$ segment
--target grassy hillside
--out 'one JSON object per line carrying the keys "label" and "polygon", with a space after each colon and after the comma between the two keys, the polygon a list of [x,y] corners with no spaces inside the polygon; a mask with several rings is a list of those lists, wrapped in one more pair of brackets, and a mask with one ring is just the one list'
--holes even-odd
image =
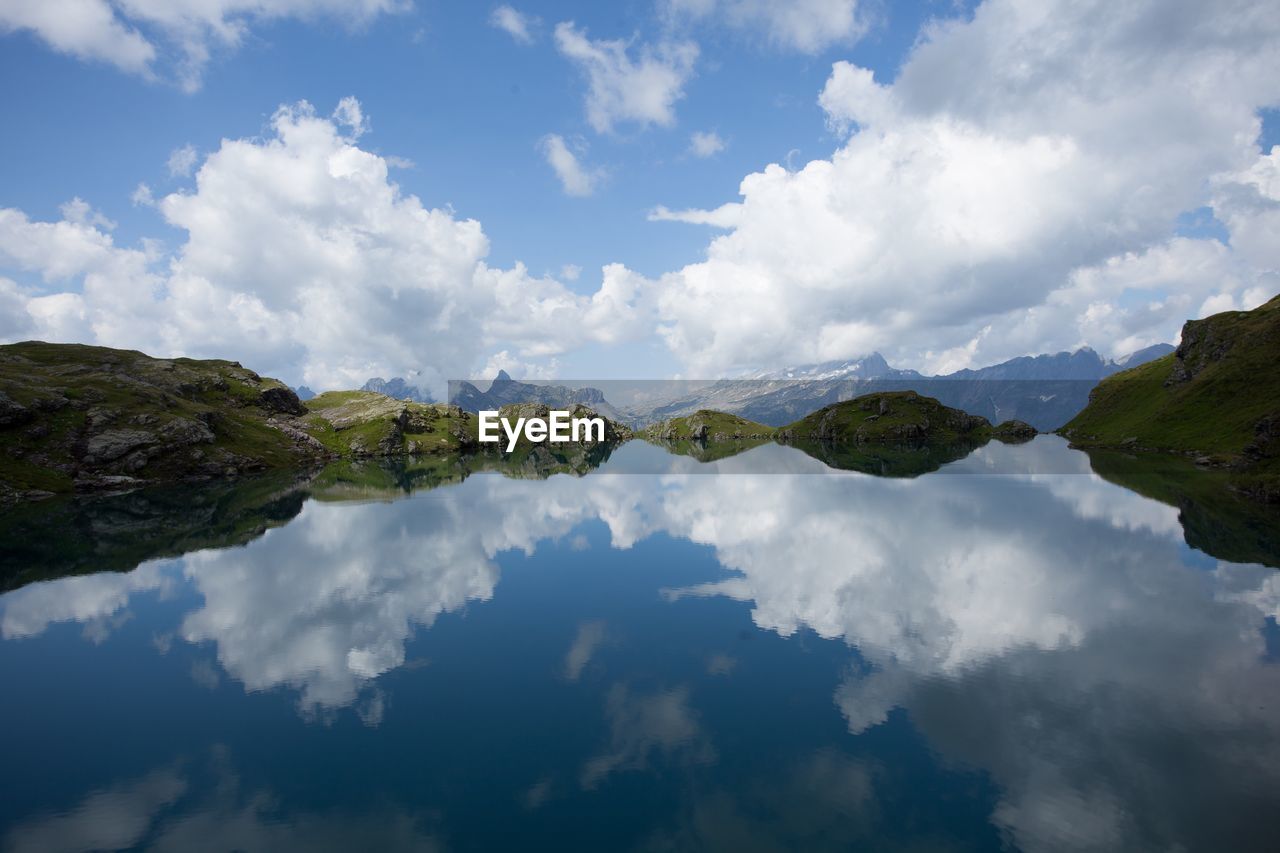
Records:
{"label": "grassy hillside", "polygon": [[319,441],[327,450],[344,457],[405,454],[454,453],[476,447],[478,440],[477,418],[455,406],[444,404],[427,404],[394,399],[376,392],[362,391],[335,391],[319,395],[306,402],[307,413],[301,420],[300,427]]}
{"label": "grassy hillside", "polygon": [[665,442],[698,441],[722,441],[771,438],[775,433],[775,429],[738,416],[717,411],[704,409],[687,416],[674,418],[649,426],[640,433],[647,440]]}
{"label": "grassy hillside", "polygon": [[119,488],[139,482],[217,476],[276,467],[295,466],[322,457],[325,451],[304,433],[289,433],[288,424],[306,411],[291,390],[276,380],[264,378],[232,361],[151,358],[139,352],[87,346],[28,342],[0,347],[0,498],[28,493],[64,492],[79,488]]}
{"label": "grassy hillside", "polygon": [[778,431],[778,437],[785,441],[807,440],[829,442],[888,443],[981,443],[994,437],[994,431],[987,419],[948,407],[933,398],[923,396],[913,391],[874,392],[855,399],[830,405],[799,420]]}
{"label": "grassy hillside", "polygon": [[1227,312],[1184,324],[1182,342],[1173,354],[1106,379],[1092,393],[1089,406],[1060,431],[1076,446],[1084,448],[1120,448],[1139,453],[1161,452],[1193,456],[1201,466],[1231,470],[1234,488],[1268,500],[1280,500],[1280,342],[1280,296],[1251,312]]}

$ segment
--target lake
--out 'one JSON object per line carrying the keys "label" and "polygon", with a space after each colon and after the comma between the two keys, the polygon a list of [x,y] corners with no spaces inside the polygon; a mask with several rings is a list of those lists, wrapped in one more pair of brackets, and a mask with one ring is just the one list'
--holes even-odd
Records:
{"label": "lake", "polygon": [[1275,515],[1157,501],[1160,477],[1133,491],[1094,474],[1088,457],[1050,435],[1017,447],[994,444],[890,477],[833,468],[795,448],[767,445],[708,462],[634,441],[570,474],[531,464],[501,472],[348,466],[318,473],[15,508],[0,527],[4,589],[0,602],[0,754],[4,755],[0,848],[7,851],[156,850],[633,850],[1273,850],[1280,806],[1280,602]]}

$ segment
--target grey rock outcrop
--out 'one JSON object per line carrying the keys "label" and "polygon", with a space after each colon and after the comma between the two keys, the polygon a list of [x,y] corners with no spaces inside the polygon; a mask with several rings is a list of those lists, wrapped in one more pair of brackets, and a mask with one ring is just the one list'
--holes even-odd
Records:
{"label": "grey rock outcrop", "polygon": [[34,418],[34,412],[18,403],[2,392],[0,392],[0,428],[12,427],[29,422]]}
{"label": "grey rock outcrop", "polygon": [[133,451],[156,443],[158,439],[154,432],[134,429],[110,429],[90,436],[85,443],[85,451],[80,460],[83,465],[100,465],[120,458]]}
{"label": "grey rock outcrop", "polygon": [[259,406],[271,412],[299,416],[307,414],[307,410],[295,392],[284,386],[278,386],[265,389],[260,393],[258,400]]}

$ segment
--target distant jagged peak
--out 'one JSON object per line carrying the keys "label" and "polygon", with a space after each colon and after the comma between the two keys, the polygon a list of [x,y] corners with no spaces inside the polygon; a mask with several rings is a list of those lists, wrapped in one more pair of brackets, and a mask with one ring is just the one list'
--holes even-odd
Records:
{"label": "distant jagged peak", "polygon": [[1127,369],[1141,365],[1174,352],[1175,348],[1171,343],[1158,343],[1135,351],[1113,361],[1117,366],[1123,369]]}
{"label": "distant jagged peak", "polygon": [[850,359],[838,359],[817,363],[794,366],[776,370],[760,371],[748,377],[754,379],[809,380],[850,379],[866,379],[903,374],[912,374],[916,372],[898,370],[890,366],[882,354],[874,351],[866,355]]}
{"label": "distant jagged peak", "polygon": [[1173,351],[1168,344],[1158,344],[1139,350],[1115,361],[1105,359],[1092,347],[1085,345],[1072,351],[1016,357],[990,366],[956,371],[937,378],[976,380],[1099,380],[1113,373],[1142,364]]}
{"label": "distant jagged peak", "polygon": [[566,408],[578,404],[586,405],[608,418],[618,421],[622,419],[620,413],[607,401],[603,392],[599,389],[591,387],[573,387],[540,381],[526,382],[512,379],[505,370],[500,370],[487,389],[483,391],[472,382],[462,381],[450,382],[450,401],[468,412],[500,409],[503,405],[534,403],[542,404],[556,408]]}
{"label": "distant jagged peak", "polygon": [[372,377],[364,384],[360,390],[380,393],[392,398],[424,403],[433,402],[430,394],[422,391],[419,387],[412,385],[403,377],[394,377],[388,380],[380,377]]}
{"label": "distant jagged peak", "polygon": [[[1162,343],[1146,347],[1114,360],[1107,360],[1088,344],[1074,350],[1019,356],[999,363],[937,375],[932,378],[980,379],[1100,379],[1114,372],[1140,365],[1173,351],[1172,345]],[[804,381],[931,378],[914,370],[893,368],[881,353],[874,351],[864,356],[755,372],[742,378],[757,380],[787,380]]]}

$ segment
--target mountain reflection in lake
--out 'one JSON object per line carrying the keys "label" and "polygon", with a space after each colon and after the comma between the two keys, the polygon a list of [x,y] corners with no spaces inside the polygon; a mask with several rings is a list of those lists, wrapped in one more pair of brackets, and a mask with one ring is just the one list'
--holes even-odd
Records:
{"label": "mountain reflection in lake", "polygon": [[[1045,436],[1021,447],[990,445],[919,478],[882,478],[830,469],[796,449],[767,445],[709,463],[632,442],[587,475],[515,480],[497,473],[334,470],[315,478],[217,487],[177,502],[142,493],[84,507],[52,506],[6,521],[0,619],[0,745],[7,760],[0,817],[3,850],[170,849],[473,849],[489,847],[720,849],[1272,849],[1280,796],[1280,575],[1264,565],[1227,563],[1187,546],[1178,510],[1092,475],[1088,458]],[[66,533],[37,543],[44,512]]]}

